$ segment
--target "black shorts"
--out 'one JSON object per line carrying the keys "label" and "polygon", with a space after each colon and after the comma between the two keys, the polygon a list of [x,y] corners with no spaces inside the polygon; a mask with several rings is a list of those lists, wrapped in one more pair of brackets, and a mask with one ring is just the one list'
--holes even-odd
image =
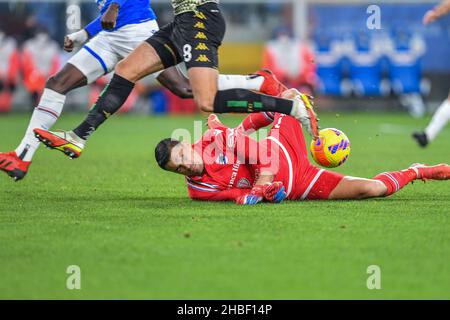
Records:
{"label": "black shorts", "polygon": [[225,32],[226,26],[225,21],[219,8],[216,3],[210,2],[197,7],[198,11],[194,12],[188,12],[180,14],[175,17],[174,21],[164,26],[150,38],[146,40],[156,51],[166,69],[184,61],[188,69],[192,67],[201,67],[218,68],[218,49],[222,42]]}

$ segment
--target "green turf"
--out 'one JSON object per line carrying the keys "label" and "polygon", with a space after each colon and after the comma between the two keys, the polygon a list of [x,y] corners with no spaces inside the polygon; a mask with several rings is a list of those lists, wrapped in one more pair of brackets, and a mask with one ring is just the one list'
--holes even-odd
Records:
{"label": "green turf", "polygon": [[[395,298],[450,298],[450,182],[414,183],[389,199],[331,202],[287,202],[280,205],[260,205],[252,207],[239,207],[231,203],[201,203],[188,200],[182,178],[157,169],[152,155],[156,143],[177,128],[192,128],[194,117],[150,117],[120,116],[112,119],[94,135],[81,159],[69,161],[57,151],[39,150],[27,179],[15,184],[5,174],[0,175],[0,298],[62,298],[229,299],[359,298],[364,299]],[[405,168],[414,162],[437,163],[450,161],[450,132],[449,128],[426,150],[419,149],[409,137],[412,129],[424,127],[428,119],[414,120],[404,115],[393,114],[324,114],[321,127],[337,127],[345,131],[352,142],[352,156],[340,171],[353,175],[370,177],[382,171]],[[10,150],[16,146],[26,126],[28,117],[24,115],[0,115],[0,150]],[[82,274],[82,290],[66,289],[66,268],[70,265],[80,265]],[[366,286],[368,265],[378,265],[382,269],[381,290],[368,290]],[[66,115],[55,127],[70,128],[80,120],[80,116]],[[230,116],[225,118],[228,124],[236,123],[239,118]]]}

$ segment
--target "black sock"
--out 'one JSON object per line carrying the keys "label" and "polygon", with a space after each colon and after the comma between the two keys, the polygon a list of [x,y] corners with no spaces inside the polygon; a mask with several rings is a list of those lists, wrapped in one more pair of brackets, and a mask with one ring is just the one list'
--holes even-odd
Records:
{"label": "black sock", "polygon": [[73,130],[75,134],[83,139],[87,140],[92,133],[107,119],[112,115],[119,110],[126,100],[134,87],[134,83],[116,74],[114,74],[113,78],[100,95],[97,101],[93,106],[85,119],[77,128]]}
{"label": "black sock", "polygon": [[270,96],[243,89],[228,89],[230,90],[219,91],[217,92],[214,103],[214,113],[249,113],[271,111],[290,115],[292,110],[293,104],[291,100],[284,99]]}

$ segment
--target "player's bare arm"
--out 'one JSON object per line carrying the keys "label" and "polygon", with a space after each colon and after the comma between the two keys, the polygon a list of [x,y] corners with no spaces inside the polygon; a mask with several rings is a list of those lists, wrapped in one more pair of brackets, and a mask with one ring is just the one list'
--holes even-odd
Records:
{"label": "player's bare arm", "polygon": [[444,16],[450,12],[450,0],[444,0],[438,5],[434,8],[428,11],[424,16],[423,21],[424,25],[427,25],[435,21]]}
{"label": "player's bare arm", "polygon": [[110,30],[115,28],[119,10],[119,4],[112,2],[106,11],[103,15],[101,19],[101,22],[102,28],[106,30]]}
{"label": "player's bare arm", "polygon": [[[65,36],[64,41],[63,49],[68,52],[72,52],[75,47],[79,47],[83,45],[90,37],[89,33],[85,28]],[[116,25],[117,20],[120,7],[118,3],[111,3],[104,14],[101,16],[100,22],[102,29],[107,30],[112,30]]]}

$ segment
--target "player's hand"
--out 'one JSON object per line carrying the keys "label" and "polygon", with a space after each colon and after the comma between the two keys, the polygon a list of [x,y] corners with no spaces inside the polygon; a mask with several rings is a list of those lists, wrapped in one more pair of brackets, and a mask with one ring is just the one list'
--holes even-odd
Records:
{"label": "player's hand", "polygon": [[67,36],[65,36],[64,41],[64,45],[63,47],[64,51],[68,52],[72,52],[74,48],[74,44],[72,40]]}
{"label": "player's hand", "polygon": [[426,25],[427,25],[439,19],[439,15],[437,13],[434,9],[427,11],[423,18],[423,24]]}
{"label": "player's hand", "polygon": [[254,205],[262,201],[263,199],[263,197],[257,196],[252,194],[248,194],[240,197],[236,200],[236,203],[242,205]]}
{"label": "player's hand", "polygon": [[287,195],[285,191],[285,187],[283,186],[282,182],[276,181],[278,182],[269,183],[262,185],[256,185],[252,188],[251,192],[238,198],[236,203],[244,205],[253,205],[258,203],[264,200],[274,203],[280,203],[285,199]]}
{"label": "player's hand", "polygon": [[237,204],[246,205],[254,205],[260,202],[264,199],[264,194],[263,196],[264,190],[264,186],[260,185],[255,185],[257,186],[254,186],[250,192],[250,193],[244,195],[238,198],[236,201]]}
{"label": "player's hand", "polygon": [[266,200],[273,203],[279,203],[283,201],[286,198],[287,194],[285,191],[285,187],[283,186],[282,182],[279,181],[263,185],[263,195]]}
{"label": "player's hand", "polygon": [[74,48],[74,47],[78,47],[85,43],[88,39],[88,35],[86,31],[83,29],[81,30],[70,34],[66,36],[65,35],[63,49],[67,52],[72,52]]}
{"label": "player's hand", "polygon": [[101,19],[101,25],[103,29],[108,30],[114,29],[115,28],[119,10],[119,5],[116,3],[111,3],[107,10],[106,11],[103,15]]}

